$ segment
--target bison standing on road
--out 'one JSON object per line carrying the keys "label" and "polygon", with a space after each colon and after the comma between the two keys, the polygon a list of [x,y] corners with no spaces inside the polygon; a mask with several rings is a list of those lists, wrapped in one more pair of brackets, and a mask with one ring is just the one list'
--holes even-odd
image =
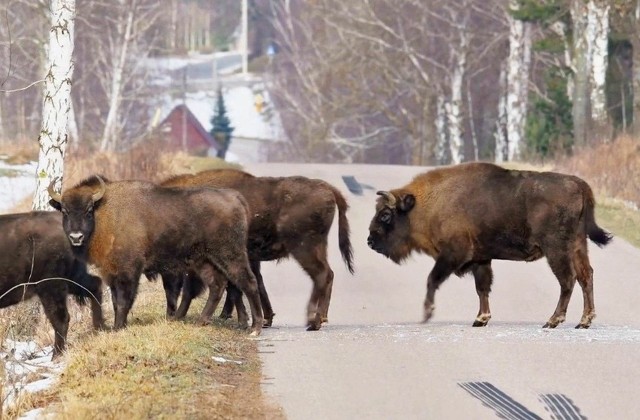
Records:
{"label": "bison standing on road", "polygon": [[[194,175],[179,175],[164,181],[162,186],[182,187],[205,186],[219,188],[230,188],[241,193],[248,202],[251,214],[247,247],[251,266],[258,281],[261,300],[267,325],[272,325],[273,311],[260,272],[260,261],[278,260],[292,255],[314,282],[307,310],[308,330],[317,330],[327,318],[334,275],[327,259],[328,237],[337,206],[339,249],[349,271],[353,274],[352,249],[349,237],[349,226],[346,214],[348,206],[344,197],[336,188],[321,180],[298,176],[290,177],[257,177],[242,171],[229,169],[203,171]],[[193,296],[192,287],[184,287],[182,308],[188,307],[188,303]],[[232,309],[232,293],[228,293],[223,316],[228,316]],[[168,291],[168,305],[175,305],[176,295],[172,300]],[[165,287],[170,289],[172,285],[165,283]],[[179,315],[184,316],[184,311],[179,310]]]}
{"label": "bison standing on road", "polygon": [[59,356],[65,347],[70,315],[67,306],[67,295],[74,295],[78,303],[84,303],[87,297],[91,302],[93,325],[97,329],[104,329],[104,324],[101,305],[102,296],[100,279],[88,274],[84,263],[76,259],[62,227],[61,215],[54,212],[32,212],[0,216],[0,230],[3,239],[0,243],[0,308],[5,308],[38,295],[44,309],[44,312],[54,329],[55,337],[54,341],[53,358]]}
{"label": "bison standing on road", "polygon": [[433,314],[435,292],[451,273],[461,275],[470,271],[474,276],[480,307],[474,326],[485,326],[491,317],[489,306],[489,297],[492,281],[491,259],[523,261],[533,261],[545,256],[560,284],[561,292],[557,308],[544,327],[553,328],[565,320],[566,311],[576,279],[583,290],[584,308],[582,318],[576,328],[588,328],[595,316],[592,269],[588,258],[587,237],[601,247],[611,240],[611,235],[597,226],[594,216],[595,201],[592,191],[586,182],[576,177],[556,173],[509,170],[487,163],[470,163],[430,171],[417,176],[407,186],[389,191],[380,191],[375,215],[370,225],[368,246],[399,264],[414,251],[426,253],[435,259],[435,265],[428,277],[424,314],[425,323]]}
{"label": "bison standing on road", "polygon": [[252,335],[259,335],[263,320],[256,280],[250,269],[246,251],[248,212],[246,203],[240,194],[231,190],[218,190],[210,188],[165,188],[143,181],[104,182],[100,177],[92,177],[59,195],[50,187],[51,204],[63,213],[63,227],[74,250],[100,273],[100,277],[111,289],[115,314],[115,329],[123,328],[136,295],[141,274],[153,275],[160,272],[179,273],[194,270],[209,288],[209,296],[200,321],[207,324],[221,298],[227,280],[239,287],[248,296],[253,318]]}

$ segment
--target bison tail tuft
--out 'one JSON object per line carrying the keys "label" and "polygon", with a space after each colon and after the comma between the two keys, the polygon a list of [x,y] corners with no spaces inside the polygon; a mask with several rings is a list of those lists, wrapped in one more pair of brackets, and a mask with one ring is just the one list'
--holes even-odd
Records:
{"label": "bison tail tuft", "polygon": [[589,239],[595,243],[600,247],[606,246],[613,238],[612,234],[600,228],[594,223],[594,226],[589,226],[588,235]]}

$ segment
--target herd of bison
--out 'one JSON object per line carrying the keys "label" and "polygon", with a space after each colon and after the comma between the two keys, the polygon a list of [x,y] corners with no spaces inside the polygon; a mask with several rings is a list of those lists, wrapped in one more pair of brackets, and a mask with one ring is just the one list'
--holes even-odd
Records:
{"label": "herd of bison", "polygon": [[[10,306],[37,295],[55,332],[54,359],[64,351],[69,321],[67,298],[71,294],[79,303],[90,302],[94,329],[105,329],[102,307],[102,285],[109,286],[115,315],[114,329],[124,328],[143,273],[151,280],[160,277],[165,291],[167,317],[179,319],[185,317],[192,299],[208,289],[208,298],[198,321],[208,323],[226,290],[221,317],[229,318],[235,308],[239,323],[256,336],[274,321],[274,314],[260,270],[261,262],[293,257],[314,282],[307,308],[306,319],[308,330],[318,330],[328,318],[334,275],[327,258],[328,236],[337,208],[338,218],[338,246],[349,272],[354,271],[347,202],[341,191],[325,181],[298,176],[284,177],[257,177],[239,170],[222,169],[172,177],[158,184],[132,180],[114,181],[95,175],[60,193],[49,187],[50,203],[58,212],[33,212],[0,216],[0,308]],[[595,316],[593,293],[593,273],[588,256],[587,238],[602,247],[611,240],[611,235],[597,226],[594,217],[595,200],[590,186],[578,177],[556,173],[509,170],[487,163],[470,163],[424,171],[403,187],[379,192],[367,241],[370,248],[399,264],[414,252],[429,254],[436,262],[428,276],[423,322],[432,317],[436,290],[452,274],[473,273],[480,308],[472,326],[485,326],[490,319],[489,296],[493,279],[491,264],[493,259],[531,261],[545,257],[560,285],[560,296],[556,309],[544,326],[552,329],[565,320],[567,308],[576,279],[583,290],[584,310],[577,328],[588,328]],[[242,299],[245,294],[251,311],[251,323]]]}

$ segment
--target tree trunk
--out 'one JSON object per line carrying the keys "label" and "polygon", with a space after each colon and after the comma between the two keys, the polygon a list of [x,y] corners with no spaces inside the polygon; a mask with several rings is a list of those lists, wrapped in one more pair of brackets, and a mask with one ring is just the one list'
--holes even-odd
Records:
{"label": "tree trunk", "polygon": [[114,150],[118,132],[118,116],[120,108],[121,97],[124,83],[123,76],[128,54],[128,48],[132,38],[133,24],[136,5],[136,0],[133,0],[129,6],[126,6],[124,0],[120,0],[121,7],[127,7],[127,18],[123,28],[121,23],[118,24],[119,32],[118,34],[123,43],[120,47],[119,55],[114,61],[113,74],[111,82],[109,100],[109,108],[106,119],[100,149],[101,151]]}
{"label": "tree trunk", "polygon": [[601,127],[607,124],[607,117],[605,83],[608,60],[609,13],[610,6],[602,0],[591,0],[588,4],[588,27],[589,53],[591,60],[591,93],[590,97],[591,103],[591,117],[596,125]]}
{"label": "tree trunk", "polygon": [[48,54],[48,69],[44,79],[44,93],[42,117],[42,127],[39,137],[40,151],[36,177],[37,181],[35,197],[32,206],[34,210],[51,210],[47,189],[52,180],[56,181],[55,187],[59,191],[62,183],[64,155],[67,143],[68,116],[71,102],[71,90],[73,67],[72,57],[74,44],[74,34],[75,0],[51,0],[51,25]]}
{"label": "tree trunk", "polygon": [[[509,15],[508,17],[510,29],[509,40],[509,53],[507,61],[507,102],[506,106],[507,116],[507,160],[519,159],[525,129],[529,75],[531,43],[531,24],[515,19]],[[512,0],[510,4],[512,9],[517,9],[518,1]]]}
{"label": "tree trunk", "polygon": [[573,24],[573,43],[572,68],[574,75],[574,89],[572,97],[573,103],[572,113],[574,133],[574,147],[583,147],[587,142],[587,136],[589,121],[589,113],[590,91],[589,87],[590,71],[590,61],[587,37],[587,4],[582,0],[573,0],[571,6],[571,16]]}
{"label": "tree trunk", "polygon": [[463,103],[463,84],[466,67],[466,63],[468,42],[468,35],[461,29],[459,50],[453,52],[454,62],[453,71],[450,77],[451,98],[446,107],[449,132],[449,143],[451,155],[451,163],[458,164],[464,160],[463,117],[463,113],[462,109]]}
{"label": "tree trunk", "polygon": [[436,99],[436,117],[435,124],[437,136],[436,148],[435,155],[436,153],[436,158],[439,164],[446,164],[450,162],[448,150],[449,138],[448,131],[447,114],[446,109],[447,107],[446,100],[443,93],[439,92]]}
{"label": "tree trunk", "polygon": [[496,130],[494,135],[495,141],[495,163],[501,163],[508,159],[507,126],[507,79],[506,62],[505,65],[501,66],[499,81],[499,89],[498,114],[496,122]]}

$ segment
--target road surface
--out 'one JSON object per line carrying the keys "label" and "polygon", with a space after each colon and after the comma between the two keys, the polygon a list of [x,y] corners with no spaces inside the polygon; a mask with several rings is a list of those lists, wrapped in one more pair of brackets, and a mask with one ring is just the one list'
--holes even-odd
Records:
{"label": "road surface", "polygon": [[[401,186],[422,169],[413,167],[358,165],[340,165],[252,164],[246,168],[255,175],[302,175],[325,179],[343,191],[351,206],[348,214],[355,257],[356,275],[349,275],[338,253],[336,220],[330,236],[330,261],[335,274],[329,321],[319,332],[305,332],[305,310],[312,283],[293,260],[263,264],[263,273],[276,315],[273,328],[263,330],[259,347],[262,354],[265,393],[283,407],[288,419],[489,419],[498,417],[516,419],[640,419],[640,278],[640,251],[618,237],[603,250],[589,244],[594,274],[597,317],[590,330],[574,330],[582,311],[582,293],[577,284],[567,313],[567,322],[553,331],[540,328],[554,311],[559,294],[559,285],[544,260],[531,263],[494,261],[494,286],[491,296],[492,319],[486,328],[471,328],[479,305],[472,276],[449,278],[437,293],[435,315],[428,324],[420,324],[427,277],[434,260],[417,254],[401,267],[366,247],[369,222],[374,213],[375,191]],[[349,192],[341,176],[354,176],[359,183],[369,185],[360,197]]]}

